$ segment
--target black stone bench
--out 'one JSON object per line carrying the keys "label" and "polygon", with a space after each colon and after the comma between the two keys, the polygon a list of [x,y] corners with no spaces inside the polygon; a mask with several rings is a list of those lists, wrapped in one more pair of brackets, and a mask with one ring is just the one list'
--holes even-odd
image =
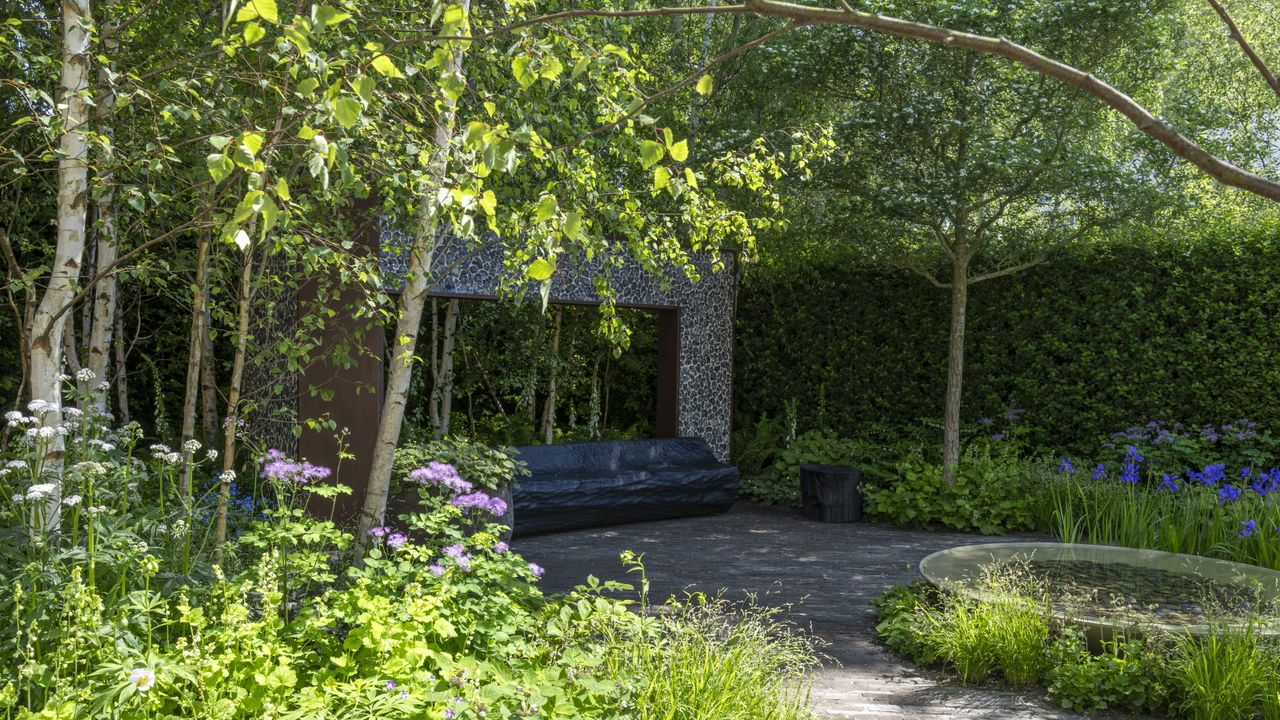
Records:
{"label": "black stone bench", "polygon": [[698,438],[663,439],[578,443],[519,447],[519,459],[527,464],[532,476],[519,479],[513,493],[515,513],[514,535],[521,536],[579,528],[719,513],[728,510],[736,498],[739,486],[739,472],[735,467],[717,461],[706,442]]}

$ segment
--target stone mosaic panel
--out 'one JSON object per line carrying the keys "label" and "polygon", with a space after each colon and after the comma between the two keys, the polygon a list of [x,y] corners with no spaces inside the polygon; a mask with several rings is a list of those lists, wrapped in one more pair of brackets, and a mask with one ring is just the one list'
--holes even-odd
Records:
{"label": "stone mosaic panel", "polygon": [[[678,389],[679,435],[704,438],[720,460],[728,461],[731,424],[734,285],[732,258],[725,257],[729,269],[712,273],[709,258],[698,259],[701,281],[691,283],[682,274],[659,278],[628,258],[612,271],[612,282],[620,305],[654,308],[678,308],[680,320],[680,347]],[[449,238],[437,249],[434,264],[440,274],[432,293],[445,296],[493,297],[503,275],[502,248],[493,242],[483,243],[479,249],[456,238]],[[572,263],[561,257],[549,299],[554,303],[598,303],[600,299],[592,280],[601,267],[599,260],[589,263]],[[409,237],[384,222],[382,230],[382,271],[389,281],[398,284],[406,271]]]}

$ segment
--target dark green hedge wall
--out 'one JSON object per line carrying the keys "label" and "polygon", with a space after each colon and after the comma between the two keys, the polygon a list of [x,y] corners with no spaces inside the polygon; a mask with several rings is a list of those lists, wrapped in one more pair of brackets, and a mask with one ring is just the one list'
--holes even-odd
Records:
{"label": "dark green hedge wall", "polygon": [[[1060,449],[1086,448],[1101,434],[1155,418],[1190,423],[1216,423],[1247,417],[1275,429],[1280,419],[1280,231],[1270,227],[1239,233],[1220,232],[1185,238],[1131,237],[1064,249],[1045,264],[1025,272],[973,286],[970,295],[963,418],[969,423],[1019,406],[1036,442]],[[740,421],[766,414],[780,418],[789,399],[797,400],[801,430],[818,424],[821,405],[826,425],[850,434],[866,421],[905,423],[941,417],[945,376],[948,293],[907,272],[857,269],[852,254],[829,253],[776,257],[745,272],[737,311],[736,406]]]}

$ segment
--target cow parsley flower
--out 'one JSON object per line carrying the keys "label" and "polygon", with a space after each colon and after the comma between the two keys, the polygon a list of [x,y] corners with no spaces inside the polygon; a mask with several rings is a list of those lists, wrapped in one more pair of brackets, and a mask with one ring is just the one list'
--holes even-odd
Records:
{"label": "cow parsley flower", "polygon": [[52,483],[35,484],[29,487],[26,493],[26,500],[37,500],[53,494],[56,490],[56,485]]}
{"label": "cow parsley flower", "polygon": [[48,401],[36,399],[30,402],[27,407],[29,411],[38,416],[51,412],[58,411],[58,406]]}

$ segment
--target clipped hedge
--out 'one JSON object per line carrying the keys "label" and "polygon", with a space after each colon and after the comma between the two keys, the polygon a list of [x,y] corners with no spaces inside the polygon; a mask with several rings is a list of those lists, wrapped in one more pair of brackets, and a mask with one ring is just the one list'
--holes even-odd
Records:
{"label": "clipped hedge", "polygon": [[[1280,227],[1233,233],[1219,230],[1194,237],[1129,236],[1066,248],[1040,267],[971,287],[968,322],[964,418],[969,424],[1012,407],[1023,408],[1033,441],[1064,449],[1086,446],[1100,434],[1156,418],[1199,424],[1249,417],[1267,428],[1280,425],[1280,236]],[[776,253],[744,274],[737,312],[736,403],[741,417],[784,416],[786,401],[796,400],[800,427],[828,427],[852,436],[865,421],[904,423],[941,417],[945,382],[948,294],[908,272],[860,269],[851,249],[825,253]]]}

